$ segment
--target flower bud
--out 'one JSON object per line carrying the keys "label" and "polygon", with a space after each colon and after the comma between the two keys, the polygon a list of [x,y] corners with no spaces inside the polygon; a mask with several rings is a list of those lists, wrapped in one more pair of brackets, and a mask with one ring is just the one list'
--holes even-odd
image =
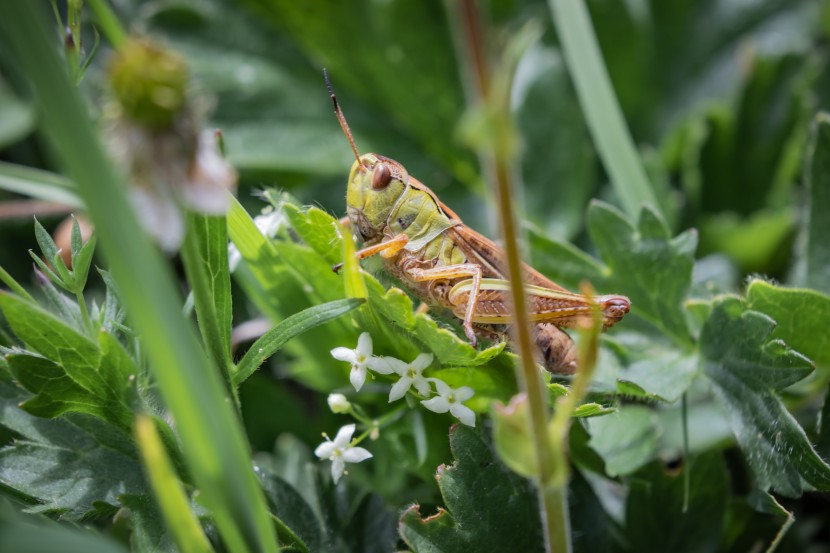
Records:
{"label": "flower bud", "polygon": [[348,413],[351,409],[351,405],[345,395],[338,393],[333,393],[328,396],[327,400],[329,407],[334,414],[341,414]]}

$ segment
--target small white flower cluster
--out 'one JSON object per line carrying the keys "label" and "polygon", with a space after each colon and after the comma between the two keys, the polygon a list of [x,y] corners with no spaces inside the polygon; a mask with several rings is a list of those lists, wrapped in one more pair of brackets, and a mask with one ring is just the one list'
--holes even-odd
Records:
{"label": "small white flower cluster", "polygon": [[[389,403],[401,399],[414,387],[419,395],[425,397],[430,395],[434,384],[436,396],[420,401],[424,407],[436,413],[450,413],[466,425],[475,426],[475,412],[462,404],[474,395],[473,389],[467,386],[454,389],[440,379],[423,377],[423,371],[432,364],[433,354],[422,353],[408,363],[392,357],[381,357],[373,355],[373,346],[370,334],[365,332],[360,335],[356,349],[337,347],[330,352],[334,358],[351,364],[350,381],[357,392],[362,388],[367,378],[367,370],[384,375],[397,375],[397,380],[391,388],[389,395]],[[366,437],[377,438],[380,421],[365,422],[371,428],[356,439],[352,439],[355,429],[355,423],[341,427],[333,441],[328,438],[315,449],[315,455],[322,460],[332,460],[332,477],[335,483],[345,474],[345,463],[357,463],[373,457],[367,450],[356,445]],[[355,415],[359,420],[363,420],[359,406],[353,406],[343,394],[330,394],[328,398],[328,405],[334,413]]]}
{"label": "small white flower cluster", "polygon": [[433,362],[433,354],[420,353],[413,361],[407,363],[392,357],[380,357],[372,354],[372,339],[367,331],[360,335],[356,349],[340,347],[334,349],[330,352],[335,359],[351,363],[350,381],[358,392],[366,381],[367,369],[382,375],[396,374],[399,378],[390,390],[389,403],[403,398],[413,385],[420,396],[429,396],[432,390],[430,383],[435,386],[436,396],[430,399],[422,400],[421,404],[428,409],[437,413],[449,412],[467,426],[475,426],[475,413],[462,403],[474,395],[473,389],[467,386],[454,389],[438,378],[425,378],[422,373]]}

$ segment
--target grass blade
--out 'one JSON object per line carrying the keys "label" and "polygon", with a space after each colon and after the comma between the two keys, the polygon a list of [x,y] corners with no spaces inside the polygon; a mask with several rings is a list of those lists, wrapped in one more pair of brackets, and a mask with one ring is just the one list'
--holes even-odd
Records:
{"label": "grass blade", "polygon": [[237,370],[233,377],[233,383],[238,386],[245,380],[269,357],[278,351],[287,342],[292,338],[308,330],[351,311],[363,303],[364,299],[356,298],[338,300],[306,309],[287,318],[276,325],[254,343],[239,363]]}
{"label": "grass blade", "polygon": [[209,553],[213,551],[200,525],[191,511],[188,500],[181,483],[178,479],[153,422],[149,417],[142,416],[137,419],[135,427],[135,435],[153,491],[168,527],[182,553]]}
{"label": "grass blade", "polygon": [[583,0],[548,0],[569,72],[572,78],[584,113],[597,149],[623,207],[627,214],[636,219],[642,206],[647,203],[659,211],[660,206],[643,167],[613,90],[586,7]]}
{"label": "grass blade", "polygon": [[72,182],[61,176],[50,172],[0,161],[0,188],[9,191],[46,201],[61,203],[74,207],[83,207],[83,203],[73,190],[74,186]]}

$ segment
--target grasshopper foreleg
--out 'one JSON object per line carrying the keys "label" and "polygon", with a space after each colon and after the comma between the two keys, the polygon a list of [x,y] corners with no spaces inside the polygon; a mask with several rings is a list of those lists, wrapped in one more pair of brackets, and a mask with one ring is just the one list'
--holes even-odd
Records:
{"label": "grasshopper foreleg", "polygon": [[[409,237],[405,234],[401,233],[386,241],[362,249],[356,252],[355,256],[359,260],[378,254],[385,258],[392,257],[403,249],[409,241]],[[332,270],[337,274],[344,264],[342,262],[332,266]]]}
{"label": "grasshopper foreleg", "polygon": [[482,279],[482,271],[480,266],[474,264],[466,263],[464,264],[450,265],[428,269],[412,268],[407,271],[408,275],[416,282],[422,282],[426,281],[470,277],[471,287],[467,297],[463,320],[463,328],[470,344],[475,348],[477,340],[473,327],[473,319]]}

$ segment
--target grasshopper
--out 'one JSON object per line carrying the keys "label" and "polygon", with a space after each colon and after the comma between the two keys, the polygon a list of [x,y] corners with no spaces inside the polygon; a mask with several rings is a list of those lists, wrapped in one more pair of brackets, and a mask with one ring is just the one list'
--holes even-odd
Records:
{"label": "grasshopper", "polygon": [[[383,260],[385,270],[398,280],[427,306],[447,308],[460,320],[469,343],[475,347],[478,337],[494,340],[503,339],[511,319],[509,304],[509,283],[504,274],[504,253],[496,244],[470,228],[426,186],[411,176],[399,162],[378,154],[360,154],[324,69],[325,79],[338,121],[351,146],[356,159],[349,174],[347,192],[347,222],[364,247],[355,253],[359,260],[378,254]],[[602,310],[603,329],[618,323],[630,309],[629,298],[619,295],[603,295],[590,298],[568,291],[526,264],[523,268],[529,305],[530,321],[535,327],[535,339],[545,367],[554,373],[569,374],[576,370],[575,344],[562,329],[573,327],[580,319],[589,315],[595,303]],[[337,272],[342,263],[332,267]]]}

